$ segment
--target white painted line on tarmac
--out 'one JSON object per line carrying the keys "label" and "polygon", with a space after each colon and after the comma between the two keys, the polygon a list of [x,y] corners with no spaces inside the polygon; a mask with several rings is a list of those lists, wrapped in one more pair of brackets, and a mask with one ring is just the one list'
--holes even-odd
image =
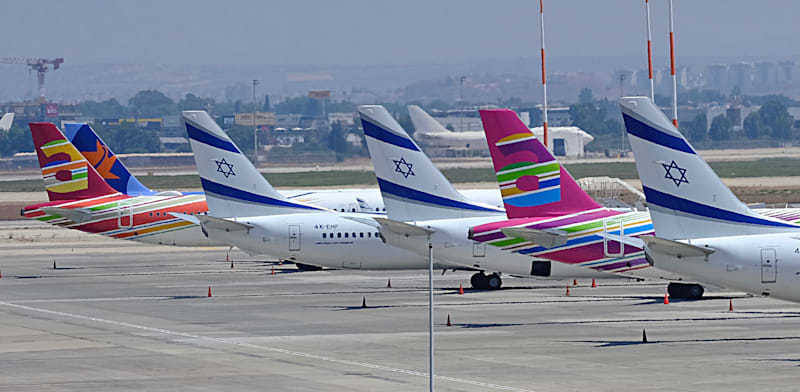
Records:
{"label": "white painted line on tarmac", "polygon": [[[0,301],[0,306],[5,306],[17,309],[94,322],[171,335],[249,348],[283,354],[297,357],[301,357],[339,364],[372,369],[420,377],[429,378],[428,373],[362,362],[346,360],[342,359],[267,346],[248,343],[225,338],[220,338],[198,335],[118,321],[82,315],[39,308],[8,302]],[[435,379],[439,380],[497,390],[520,392],[534,392],[530,390],[459,378],[435,375]]]}

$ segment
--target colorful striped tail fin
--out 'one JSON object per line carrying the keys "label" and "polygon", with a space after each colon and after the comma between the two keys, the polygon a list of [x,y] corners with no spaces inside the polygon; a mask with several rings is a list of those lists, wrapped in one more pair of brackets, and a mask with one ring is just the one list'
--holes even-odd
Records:
{"label": "colorful striped tail fin", "polygon": [[481,116],[495,170],[508,217],[514,218],[564,215],[603,207],[580,188],[576,182],[547,149],[513,111],[505,109],[480,110]]}
{"label": "colorful striped tail fin", "polygon": [[85,123],[65,123],[64,128],[64,134],[97,171],[113,188],[122,193],[132,195],[150,194],[154,192],[139,181],[124,165],[89,125]]}
{"label": "colorful striped tail fin", "polygon": [[80,153],[70,141],[51,123],[30,123],[29,125],[48,196],[51,201],[62,200],[74,200],[83,199],[118,193],[97,172]]}

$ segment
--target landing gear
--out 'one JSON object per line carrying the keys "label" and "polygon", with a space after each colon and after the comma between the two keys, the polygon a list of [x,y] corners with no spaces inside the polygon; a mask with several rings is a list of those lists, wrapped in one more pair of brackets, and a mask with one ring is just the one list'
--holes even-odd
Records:
{"label": "landing gear", "polygon": [[680,283],[674,283],[669,283],[667,290],[670,297],[680,298],[687,299],[699,299],[703,296],[704,290],[703,286],[698,284]]}
{"label": "landing gear", "polygon": [[304,271],[317,271],[322,270],[322,267],[306,264],[299,263],[295,263],[296,266],[299,270]]}
{"label": "landing gear", "polygon": [[471,284],[473,288],[483,290],[495,290],[499,289],[502,285],[502,280],[500,275],[496,273],[491,274],[487,276],[482,272],[474,274],[471,278]]}

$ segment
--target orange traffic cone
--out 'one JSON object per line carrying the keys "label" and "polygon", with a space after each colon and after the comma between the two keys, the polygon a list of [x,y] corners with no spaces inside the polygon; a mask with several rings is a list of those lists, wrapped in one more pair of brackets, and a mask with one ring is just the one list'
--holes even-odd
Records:
{"label": "orange traffic cone", "polygon": [[593,278],[592,281],[591,287],[594,288],[598,287],[597,286],[595,278]]}
{"label": "orange traffic cone", "polygon": [[207,297],[212,297],[212,293],[210,285],[208,288],[208,292]]}
{"label": "orange traffic cone", "polygon": [[669,304],[670,303],[669,298],[667,293],[665,293],[664,297],[664,301],[663,303],[665,304]]}
{"label": "orange traffic cone", "polygon": [[566,294],[564,294],[568,296],[572,293],[570,293],[570,288],[568,284],[566,287]]}
{"label": "orange traffic cone", "polygon": [[271,269],[271,275],[275,275],[275,273],[274,264]]}
{"label": "orange traffic cone", "polygon": [[732,299],[730,299],[729,302],[729,311],[731,312],[735,311],[734,310],[732,303]]}
{"label": "orange traffic cone", "polygon": [[452,326],[450,318],[450,316],[448,313],[446,326],[450,327],[451,326]]}
{"label": "orange traffic cone", "polygon": [[388,279],[387,288],[392,288],[391,282],[390,278]]}
{"label": "orange traffic cone", "polygon": [[459,290],[459,295],[463,295],[464,293],[463,285],[461,284],[460,283]]}
{"label": "orange traffic cone", "polygon": [[573,281],[573,286],[578,286],[577,280],[575,278]]}
{"label": "orange traffic cone", "polygon": [[0,278],[2,278],[2,273],[0,270]]}

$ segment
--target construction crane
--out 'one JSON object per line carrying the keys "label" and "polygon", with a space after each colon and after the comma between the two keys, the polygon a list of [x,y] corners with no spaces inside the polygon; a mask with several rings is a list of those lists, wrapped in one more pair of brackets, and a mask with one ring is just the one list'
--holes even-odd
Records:
{"label": "construction crane", "polygon": [[29,66],[33,70],[37,72],[38,89],[39,93],[38,102],[43,105],[46,101],[45,94],[45,74],[49,69],[49,65],[53,65],[53,70],[57,70],[64,61],[63,58],[46,59],[42,58],[3,57],[0,57],[0,64],[24,64]]}

